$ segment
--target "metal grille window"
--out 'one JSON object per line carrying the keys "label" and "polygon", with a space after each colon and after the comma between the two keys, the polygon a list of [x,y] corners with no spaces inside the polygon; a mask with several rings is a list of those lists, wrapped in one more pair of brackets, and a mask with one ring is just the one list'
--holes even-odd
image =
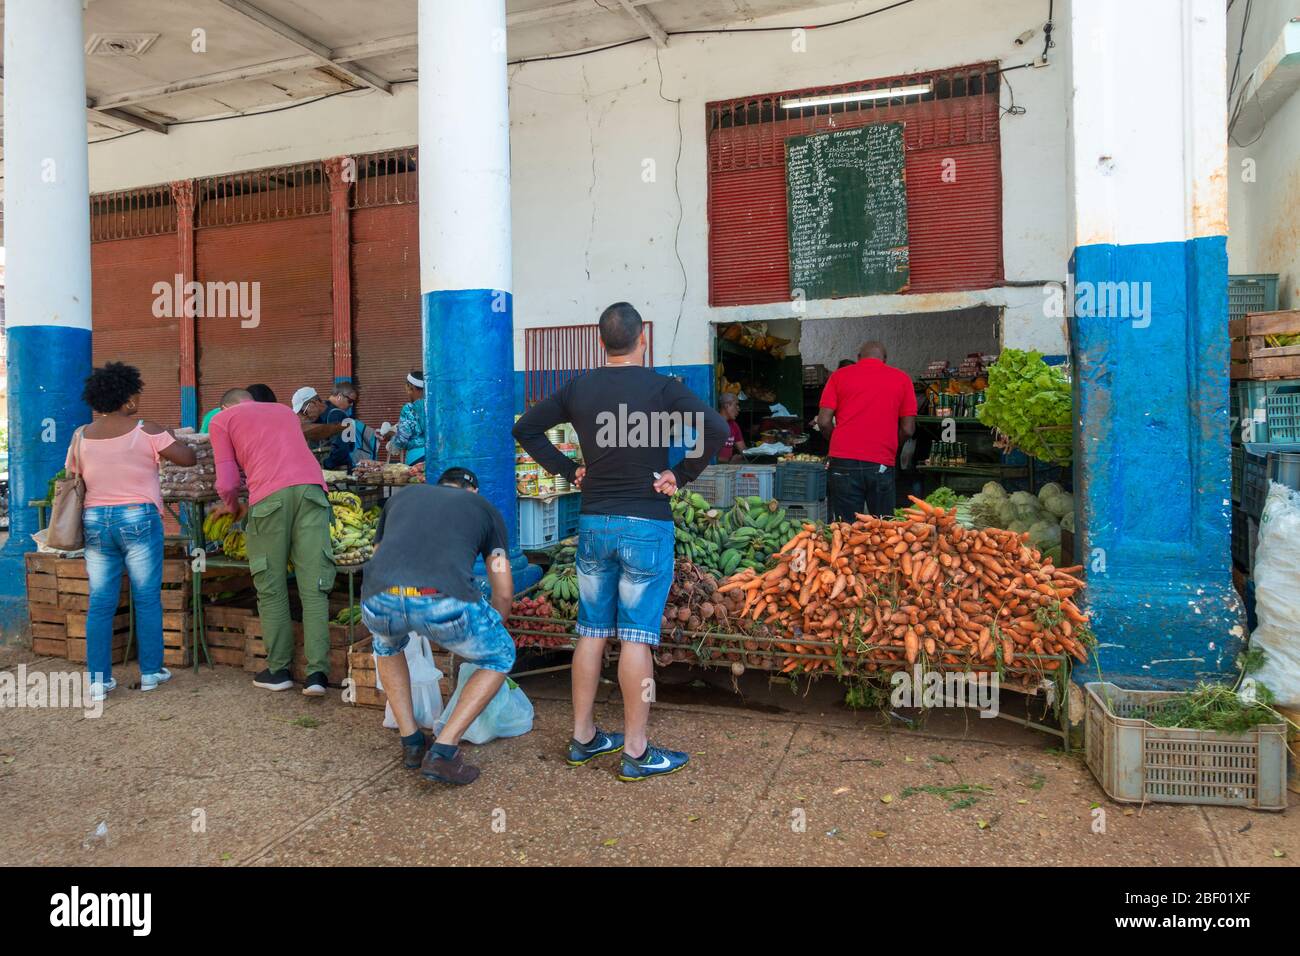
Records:
{"label": "metal grille window", "polygon": [[328,213],[330,208],[329,184],[321,161],[199,178],[195,180],[195,194],[198,208],[195,228],[253,223]]}
{"label": "metal grille window", "polygon": [[90,202],[91,242],[145,237],[174,233],[177,228],[170,187],[165,184],[91,195]]}
{"label": "metal grille window", "polygon": [[[531,328],[525,330],[525,406],[530,407],[556,391],[578,376],[604,364],[606,353],[599,336],[598,324]],[[643,367],[654,368],[653,323],[648,321],[644,323],[647,348],[643,361]]]}
{"label": "metal grille window", "polygon": [[361,208],[418,202],[418,149],[412,146],[358,155],[355,158],[357,180],[352,193],[352,208]]}
{"label": "metal grille window", "polygon": [[[999,77],[996,64],[986,63],[961,68],[713,102],[707,105],[710,304],[724,306],[785,301],[790,297],[784,140],[789,136],[889,122],[904,122],[912,293],[982,288],[1002,281]],[[786,110],[780,104],[788,98],[895,89],[930,82],[931,93]]]}

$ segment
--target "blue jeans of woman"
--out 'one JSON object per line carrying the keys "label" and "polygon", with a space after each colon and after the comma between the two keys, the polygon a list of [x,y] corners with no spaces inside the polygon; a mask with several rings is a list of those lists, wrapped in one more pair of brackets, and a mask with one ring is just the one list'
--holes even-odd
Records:
{"label": "blue jeans of woman", "polygon": [[163,523],[155,504],[147,503],[89,507],[83,511],[85,551],[90,593],[87,627],[87,667],[92,679],[107,682],[111,677],[111,661],[114,620],[120,600],[121,578],[124,568],[129,578],[135,617],[135,634],[141,674],[157,673],[163,666],[161,582],[163,561]]}

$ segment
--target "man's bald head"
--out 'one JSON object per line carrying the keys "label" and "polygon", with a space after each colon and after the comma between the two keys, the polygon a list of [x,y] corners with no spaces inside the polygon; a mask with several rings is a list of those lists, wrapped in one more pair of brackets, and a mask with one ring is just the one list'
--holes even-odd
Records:
{"label": "man's bald head", "polygon": [[239,388],[233,388],[226,391],[223,395],[220,403],[222,408],[229,408],[241,403],[253,401],[253,396],[247,389]]}
{"label": "man's bald head", "polygon": [[885,361],[887,357],[886,347],[883,342],[873,340],[863,344],[859,350],[858,355],[859,360],[867,358],[873,358]]}

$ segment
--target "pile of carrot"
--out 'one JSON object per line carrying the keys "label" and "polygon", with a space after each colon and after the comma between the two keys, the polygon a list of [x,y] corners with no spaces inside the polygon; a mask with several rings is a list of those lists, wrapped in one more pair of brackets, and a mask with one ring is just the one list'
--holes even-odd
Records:
{"label": "pile of carrot", "polygon": [[[772,558],[776,563],[763,573],[747,570],[726,580],[717,590],[732,602],[744,597],[733,616],[755,632],[765,631],[785,654],[780,671],[843,671],[859,657],[867,672],[892,669],[921,660],[983,670],[1067,654],[1086,664],[1087,618],[1072,600],[1085,585],[1077,575],[1082,567],[1058,568],[1027,544],[1028,535],[998,529],[968,530],[957,523],[955,509],[948,511],[911,496],[913,504],[902,521],[859,514],[853,523],[808,524]],[[1045,670],[1057,669],[1059,660],[1037,662]]]}

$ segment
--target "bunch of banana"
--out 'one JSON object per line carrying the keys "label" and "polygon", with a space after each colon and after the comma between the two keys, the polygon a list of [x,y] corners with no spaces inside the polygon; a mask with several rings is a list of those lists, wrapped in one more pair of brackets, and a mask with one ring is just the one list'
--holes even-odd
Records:
{"label": "bunch of banana", "polygon": [[353,565],[365,562],[373,552],[375,535],[379,513],[378,507],[363,511],[361,499],[355,493],[335,491],[328,495],[332,505],[331,540],[334,561],[342,565]]}
{"label": "bunch of banana", "polygon": [[241,530],[229,530],[222,540],[222,551],[229,557],[236,560],[247,560],[248,555],[245,532]]}
{"label": "bunch of banana", "polygon": [[348,608],[344,608],[333,618],[333,623],[346,626],[350,624],[355,625],[361,623],[361,610],[359,605],[354,605]]}
{"label": "bunch of banana", "polygon": [[577,601],[579,590],[575,565],[571,563],[561,563],[557,562],[551,566],[546,575],[541,579],[540,588],[553,603]]}
{"label": "bunch of banana", "polygon": [[788,520],[778,502],[764,500],[758,496],[740,497],[726,512],[710,507],[699,493],[680,491],[673,497],[671,506],[675,525],[676,555],[721,577],[729,576],[742,568],[762,569],[770,555],[780,549],[798,530],[796,523]]}
{"label": "bunch of banana", "polygon": [[220,513],[210,512],[205,516],[202,526],[205,541],[220,542],[225,538],[234,523],[234,516],[229,513]]}

